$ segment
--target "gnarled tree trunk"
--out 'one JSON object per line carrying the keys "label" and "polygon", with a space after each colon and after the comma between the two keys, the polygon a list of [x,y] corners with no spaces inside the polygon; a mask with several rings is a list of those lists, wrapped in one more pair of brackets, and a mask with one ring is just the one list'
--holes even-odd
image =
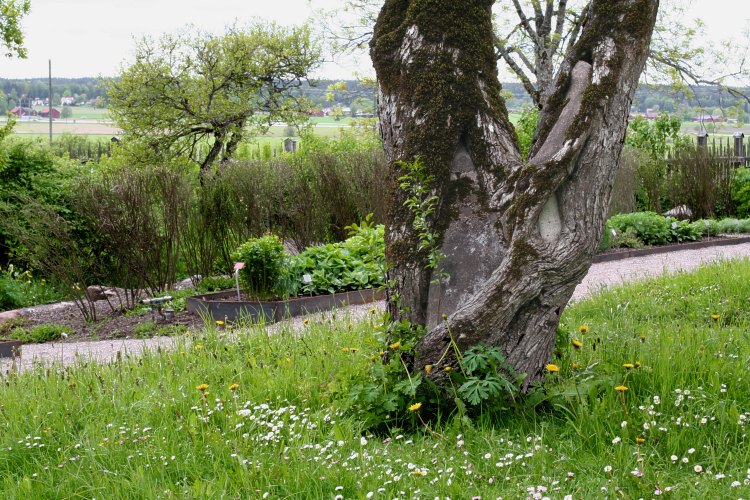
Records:
{"label": "gnarled tree trunk", "polygon": [[[387,0],[378,19],[370,50],[379,81],[379,108],[381,132],[393,177],[386,245],[392,288],[388,307],[392,316],[427,326],[428,332],[417,346],[416,369],[431,364],[438,368],[455,361],[448,349],[451,336],[462,350],[476,344],[499,347],[516,371],[527,374],[525,386],[540,378],[550,358],[561,312],[589,267],[599,241],[626,129],[632,96],[645,61],[659,0],[595,0],[578,42],[567,54],[542,113],[528,161],[521,160],[514,129],[500,94],[491,21],[492,0]],[[404,204],[408,195],[398,187],[397,178],[405,172],[402,163],[419,157],[434,177],[431,189],[441,202],[430,220],[445,257],[439,265],[449,276],[443,283],[434,283],[425,251],[420,251],[412,213]]]}

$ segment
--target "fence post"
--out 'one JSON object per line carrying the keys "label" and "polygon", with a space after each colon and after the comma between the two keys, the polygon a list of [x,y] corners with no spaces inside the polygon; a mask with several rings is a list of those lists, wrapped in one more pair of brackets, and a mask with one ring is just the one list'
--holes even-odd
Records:
{"label": "fence post", "polygon": [[704,131],[702,131],[697,134],[697,139],[698,147],[700,147],[706,149],[708,145],[708,133]]}
{"label": "fence post", "polygon": [[740,132],[736,132],[734,135],[734,156],[739,157],[745,157],[744,150],[744,133]]}

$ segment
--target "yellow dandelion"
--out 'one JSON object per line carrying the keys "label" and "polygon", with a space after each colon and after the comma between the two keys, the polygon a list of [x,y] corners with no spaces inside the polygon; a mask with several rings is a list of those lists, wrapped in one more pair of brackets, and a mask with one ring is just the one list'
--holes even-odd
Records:
{"label": "yellow dandelion", "polygon": [[373,314],[375,314],[377,312],[377,308],[374,307],[370,309],[370,313]]}
{"label": "yellow dandelion", "polygon": [[579,363],[575,362],[571,365],[571,367],[574,371],[575,370],[579,369],[580,367]]}
{"label": "yellow dandelion", "polygon": [[342,348],[342,352],[347,353],[351,350],[347,347],[343,347],[345,348]]}
{"label": "yellow dandelion", "polygon": [[234,383],[230,385],[229,388],[230,391],[234,391],[238,389],[239,388],[239,384],[238,383]]}
{"label": "yellow dandelion", "polygon": [[628,390],[628,387],[627,387],[623,385],[618,385],[620,386],[616,386],[615,389],[617,391],[623,393]]}
{"label": "yellow dandelion", "polygon": [[641,444],[645,442],[647,440],[644,438],[640,437],[636,437],[635,440],[637,444]]}
{"label": "yellow dandelion", "polygon": [[560,367],[554,364],[547,364],[545,367],[548,372],[551,373],[555,373],[560,371]]}
{"label": "yellow dandelion", "polygon": [[634,364],[630,363],[626,363],[622,365],[625,369],[630,370],[634,368],[635,366]]}
{"label": "yellow dandelion", "polygon": [[426,373],[431,374],[433,370],[433,366],[428,364],[429,365],[425,365],[424,369]]}
{"label": "yellow dandelion", "polygon": [[443,313],[441,316],[442,319],[445,320],[447,319],[447,314]]}
{"label": "yellow dandelion", "polygon": [[308,319],[304,319],[303,322],[304,326],[305,325],[309,324],[309,320]]}
{"label": "yellow dandelion", "polygon": [[198,351],[202,349],[203,349],[204,346],[201,344],[196,344],[194,347],[195,350]]}
{"label": "yellow dandelion", "polygon": [[359,348],[350,348],[350,352],[353,353],[357,353],[359,350]]}
{"label": "yellow dandelion", "polygon": [[444,369],[445,372],[450,372],[452,371],[452,367],[450,366],[445,366]]}
{"label": "yellow dandelion", "polygon": [[411,476],[419,477],[424,476],[427,474],[426,471],[425,471],[421,469],[415,469],[411,474],[413,475]]}
{"label": "yellow dandelion", "polygon": [[713,321],[718,321],[720,319],[720,315],[716,314],[713,314],[710,316]]}
{"label": "yellow dandelion", "polygon": [[204,383],[197,386],[196,387],[197,390],[201,391],[205,391],[208,389],[209,385],[205,383]]}
{"label": "yellow dandelion", "polygon": [[635,363],[635,367],[638,368],[641,366],[641,362],[640,361],[636,361]]}
{"label": "yellow dandelion", "polygon": [[223,326],[225,324],[224,321],[220,320],[216,320],[215,322],[217,326]]}
{"label": "yellow dandelion", "polygon": [[423,403],[420,402],[413,404],[410,406],[409,407],[409,411],[414,412],[418,411],[421,408],[422,404]]}
{"label": "yellow dandelion", "polygon": [[579,331],[582,333],[587,333],[589,330],[589,326],[585,324],[579,326]]}
{"label": "yellow dandelion", "polygon": [[375,355],[371,355],[370,358],[371,361],[374,362],[376,361],[377,357]]}
{"label": "yellow dandelion", "polygon": [[577,339],[573,339],[571,342],[573,346],[577,349],[581,348],[583,345],[583,343]]}
{"label": "yellow dandelion", "polygon": [[401,346],[401,342],[399,341],[397,341],[389,345],[389,348],[395,350],[399,349]]}

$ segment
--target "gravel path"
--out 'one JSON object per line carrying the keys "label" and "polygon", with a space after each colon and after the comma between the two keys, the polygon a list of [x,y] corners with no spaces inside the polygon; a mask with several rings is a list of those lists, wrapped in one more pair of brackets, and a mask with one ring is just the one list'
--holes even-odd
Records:
{"label": "gravel path", "polygon": [[[729,246],[719,246],[694,250],[673,251],[669,253],[638,257],[616,261],[593,264],[584,280],[577,287],[573,295],[573,301],[578,300],[599,289],[629,281],[662,274],[693,269],[704,263],[722,259],[744,258],[750,255],[750,243]],[[119,354],[123,356],[138,356],[144,349],[171,348],[175,345],[176,339],[172,337],[156,337],[149,339],[124,339],[100,341],[87,341],[71,343],[59,342],[25,345],[22,350],[22,356],[17,360],[5,359],[0,360],[0,373],[5,373],[12,368],[27,369],[37,364],[47,364],[53,361],[61,361],[65,365],[70,364],[79,359],[91,359],[99,361],[110,361]],[[376,303],[349,307],[347,312],[354,319],[366,316],[372,307],[384,309],[384,301]],[[332,313],[322,313],[311,316],[313,321],[327,318]],[[295,318],[290,321],[294,327],[300,326],[304,318]],[[272,325],[268,328],[277,329],[280,325]]]}

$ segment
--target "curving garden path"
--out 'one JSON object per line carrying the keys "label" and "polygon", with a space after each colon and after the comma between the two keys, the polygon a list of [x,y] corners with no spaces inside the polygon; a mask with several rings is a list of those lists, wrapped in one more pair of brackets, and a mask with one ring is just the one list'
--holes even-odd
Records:
{"label": "curving garden path", "polygon": [[[698,249],[673,251],[668,253],[636,257],[613,261],[593,264],[586,276],[573,293],[573,300],[578,300],[602,288],[646,277],[696,268],[705,263],[718,260],[741,258],[750,256],[750,242],[729,246],[718,246]],[[24,345],[20,359],[0,359],[0,373],[4,374],[10,369],[29,369],[35,365],[61,361],[65,365],[70,364],[79,359],[107,362],[112,360],[119,354],[124,357],[140,355],[144,349],[172,348],[177,340],[173,337],[157,337],[149,339],[127,339],[77,342],[73,343],[58,342]],[[373,306],[383,310],[385,302],[350,307],[347,312],[354,317],[365,317]],[[291,321],[295,326],[302,323],[303,318],[296,318]]]}

